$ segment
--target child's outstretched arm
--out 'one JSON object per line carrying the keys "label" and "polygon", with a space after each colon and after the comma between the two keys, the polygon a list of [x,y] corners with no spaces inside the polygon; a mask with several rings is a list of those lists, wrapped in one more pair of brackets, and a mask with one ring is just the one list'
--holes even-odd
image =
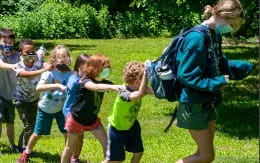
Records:
{"label": "child's outstretched arm", "polygon": [[106,84],[99,84],[98,82],[98,84],[91,81],[89,81],[85,83],[84,86],[87,89],[94,91],[104,92],[107,91],[119,91],[120,88],[122,88],[122,85],[118,85]]}
{"label": "child's outstretched arm", "polygon": [[44,84],[38,83],[37,88],[36,86],[36,91],[40,92],[48,90],[52,90],[59,89],[63,91],[67,90],[66,89],[66,86],[63,85],[59,83],[48,84]]}
{"label": "child's outstretched arm", "polygon": [[138,90],[131,93],[128,98],[129,101],[136,99],[137,99],[141,98],[147,94],[147,88],[148,90],[147,85],[148,82],[146,70],[144,70],[144,71],[141,83]]}
{"label": "child's outstretched arm", "polygon": [[0,69],[5,70],[13,70],[17,67],[16,66],[15,64],[11,64],[5,63],[0,59]]}
{"label": "child's outstretched arm", "polygon": [[49,72],[46,72],[42,74],[41,78],[36,87],[36,91],[40,92],[43,91],[51,90],[60,89],[61,91],[65,91],[67,87],[59,83],[51,83],[47,81],[49,80],[47,75],[45,74]]}
{"label": "child's outstretched arm", "polygon": [[23,77],[25,78],[29,78],[34,77],[41,74],[42,73],[50,70],[51,68],[52,67],[48,64],[45,64],[43,68],[35,71],[27,71],[23,69],[21,70],[18,69],[16,72],[17,72],[17,76]]}

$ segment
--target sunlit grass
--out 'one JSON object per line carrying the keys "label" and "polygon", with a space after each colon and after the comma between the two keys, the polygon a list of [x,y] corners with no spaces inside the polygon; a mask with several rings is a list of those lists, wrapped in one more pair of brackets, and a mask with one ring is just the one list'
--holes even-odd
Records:
{"label": "sunlit grass", "polygon": [[[248,77],[242,81],[232,81],[226,88],[223,97],[223,103],[219,109],[219,116],[217,130],[215,139],[216,157],[215,163],[250,163],[258,162],[258,129],[259,131],[258,122],[259,116],[258,111],[259,103],[258,98],[259,84],[259,67],[256,66],[254,72]],[[145,150],[142,160],[143,163],[169,163],[177,160],[194,152],[196,147],[190,136],[186,130],[180,129],[173,125],[167,133],[162,132],[170,120],[170,115],[176,103],[170,103],[164,100],[158,100],[151,96],[148,96],[144,98],[142,107],[138,117],[142,128],[142,132]],[[170,40],[169,38],[158,38],[154,39],[146,38],[141,39],[127,39],[95,40],[84,39],[76,40],[58,40],[46,41],[40,40],[36,41],[38,46],[44,43],[49,52],[56,44],[64,44],[68,46],[74,58],[82,53],[92,54],[101,53],[107,55],[111,58],[112,74],[109,79],[116,83],[122,83],[122,71],[124,64],[132,60],[144,62],[147,59],[156,59]],[[60,156],[64,146],[64,137],[59,133],[55,121],[51,136],[44,136],[38,142],[35,147],[32,162],[38,163],[45,162],[59,162]],[[254,44],[225,44],[223,49],[228,58],[233,59],[241,59],[250,61],[258,66],[258,45]],[[85,133],[84,145],[81,157],[85,162],[97,163],[103,160],[101,145],[97,141],[91,134]],[[8,163],[14,162],[17,158],[19,154],[8,153],[7,141],[6,134],[3,132],[0,142],[0,150],[4,153],[0,158],[0,163]],[[107,116],[112,106],[115,93],[107,93],[103,102],[100,114],[104,126],[107,127]],[[16,118],[16,141],[21,130],[22,124],[17,115]],[[129,162],[131,155],[127,153],[127,162]]]}

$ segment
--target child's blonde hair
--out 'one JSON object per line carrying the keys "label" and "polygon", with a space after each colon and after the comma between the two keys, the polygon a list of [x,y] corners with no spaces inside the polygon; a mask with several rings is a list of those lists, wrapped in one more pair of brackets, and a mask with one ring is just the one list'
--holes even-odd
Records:
{"label": "child's blonde hair", "polygon": [[95,79],[104,68],[110,68],[110,61],[109,57],[106,56],[101,54],[95,54],[97,55],[90,56],[88,60],[84,66],[83,70],[83,74],[87,77],[93,79]]}
{"label": "child's blonde hair", "polygon": [[64,45],[58,45],[56,46],[55,46],[53,50],[50,53],[50,57],[49,61],[52,67],[56,66],[55,65],[55,62],[59,59],[63,60],[64,59],[68,59],[71,64],[71,57],[69,49]]}
{"label": "child's blonde hair", "polygon": [[128,84],[132,84],[137,80],[142,78],[143,74],[144,67],[143,63],[139,63],[139,62],[132,61],[132,62],[127,63],[124,68],[123,72],[124,74],[123,78],[125,83]]}
{"label": "child's blonde hair", "polygon": [[241,23],[244,21],[244,12],[243,8],[241,4],[238,0],[221,0],[213,7],[212,7],[209,5],[205,6],[204,9],[204,18],[207,19],[213,15],[223,19],[238,18],[240,18],[242,22]]}

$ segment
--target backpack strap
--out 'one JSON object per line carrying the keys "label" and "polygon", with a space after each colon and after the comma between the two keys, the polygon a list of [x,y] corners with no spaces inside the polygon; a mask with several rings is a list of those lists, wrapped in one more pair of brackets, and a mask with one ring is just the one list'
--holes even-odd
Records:
{"label": "backpack strap", "polygon": [[[205,44],[206,42],[206,47],[209,47],[210,40],[210,36],[207,31],[208,31],[207,28],[206,28],[201,25],[199,25],[192,27],[188,27],[181,30],[179,34],[173,38],[171,42],[168,46],[164,51],[162,56],[160,57],[165,57],[165,55],[172,54],[171,52],[173,51],[177,51],[179,46],[178,45],[186,35],[187,35],[191,32],[197,32],[202,33],[205,37],[206,39]],[[209,48],[208,51],[210,50]],[[177,43],[176,41],[177,39]]]}
{"label": "backpack strap", "polygon": [[207,28],[202,26],[203,25],[198,25],[194,27],[189,30],[188,32],[198,32],[203,34],[206,40],[205,43],[206,47],[208,47],[208,52],[209,52],[213,49],[210,49],[211,40],[211,36],[208,29]]}

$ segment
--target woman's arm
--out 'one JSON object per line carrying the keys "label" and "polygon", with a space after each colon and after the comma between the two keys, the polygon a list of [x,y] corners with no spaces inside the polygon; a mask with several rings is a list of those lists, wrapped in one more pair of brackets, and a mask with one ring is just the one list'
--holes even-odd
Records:
{"label": "woman's arm", "polygon": [[227,81],[224,75],[218,76],[211,78],[205,77],[206,65],[210,63],[206,62],[208,61],[207,56],[208,58],[207,49],[205,46],[205,41],[203,35],[199,33],[195,33],[193,32],[192,31],[193,35],[187,35],[185,39],[184,37],[183,44],[183,51],[178,51],[181,53],[177,55],[179,63],[178,71],[177,75],[181,83],[189,87],[202,91],[216,91],[220,90],[222,86],[227,84]]}

